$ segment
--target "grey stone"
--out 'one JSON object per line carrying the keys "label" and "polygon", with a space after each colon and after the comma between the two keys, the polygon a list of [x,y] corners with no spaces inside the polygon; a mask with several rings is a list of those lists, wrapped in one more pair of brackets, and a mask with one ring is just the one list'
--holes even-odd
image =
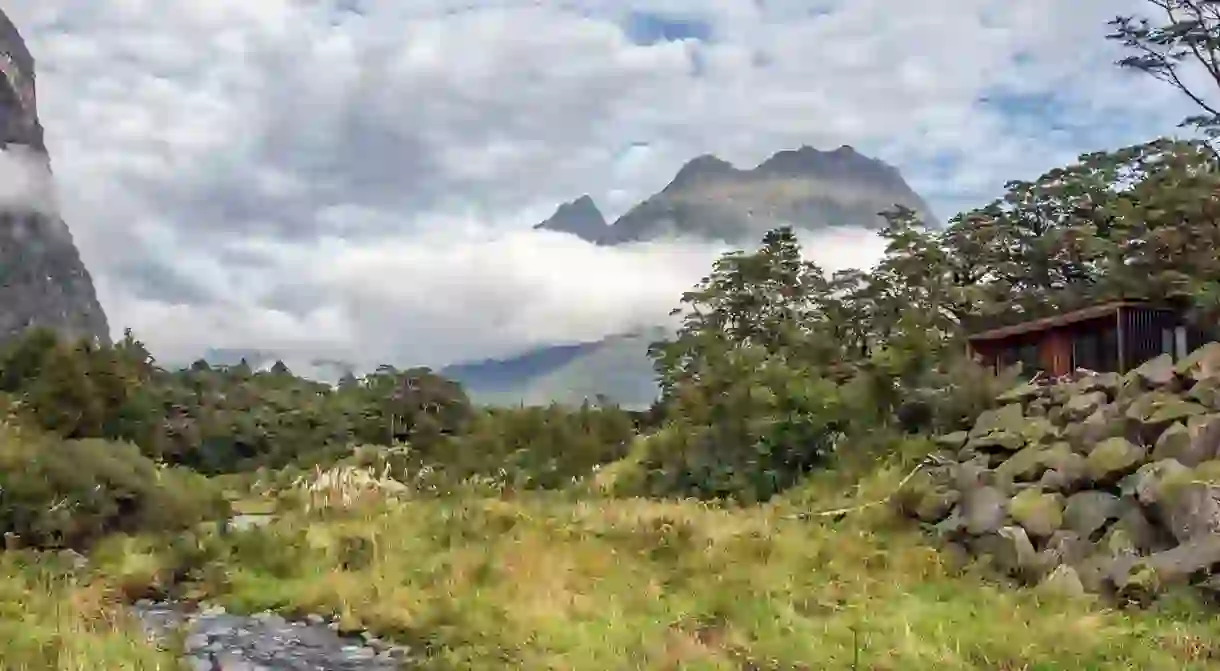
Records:
{"label": "grey stone", "polygon": [[1118,519],[1122,512],[1123,507],[1119,498],[1106,492],[1092,490],[1078,493],[1068,498],[1065,507],[1063,528],[1085,538],[1090,538],[1112,520]]}
{"label": "grey stone", "polygon": [[1086,590],[1076,570],[1068,565],[1059,565],[1040,583],[1039,587],[1042,591],[1064,597],[1082,597],[1086,595]]}
{"label": "grey stone", "polygon": [[1115,481],[1137,469],[1146,457],[1146,450],[1142,447],[1134,444],[1124,438],[1114,437],[1102,441],[1090,452],[1086,460],[1086,473],[1093,482],[1104,483]]}
{"label": "grey stone", "polygon": [[1145,362],[1135,369],[1133,373],[1145,387],[1154,389],[1167,386],[1175,380],[1175,368],[1172,356],[1168,354],[1163,354]]}
{"label": "grey stone", "polygon": [[1009,498],[998,488],[985,486],[964,493],[961,506],[961,512],[965,530],[969,533],[975,535],[981,535],[997,531],[1003,523],[1006,517],[1006,505]]}

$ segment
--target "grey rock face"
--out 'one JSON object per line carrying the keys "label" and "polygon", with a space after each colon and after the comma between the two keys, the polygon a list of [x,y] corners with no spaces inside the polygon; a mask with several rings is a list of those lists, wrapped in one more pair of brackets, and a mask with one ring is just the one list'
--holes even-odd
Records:
{"label": "grey rock face", "polygon": [[[924,216],[930,222],[935,220],[926,203],[910,188],[896,168],[862,155],[849,146],[825,152],[806,146],[792,151],[781,151],[751,170],[744,170],[712,155],[699,156],[682,167],[670,184],[623,215],[612,225],[605,225],[591,199],[586,196],[560,208],[555,216],[535,228],[567,232],[601,245],[615,245],[681,235],[728,242],[754,244],[767,231],[783,224],[802,229],[842,227],[875,229],[884,223],[879,213],[901,204]],[[569,216],[582,211],[581,217]]]}
{"label": "grey rock face", "polygon": [[50,165],[37,112],[34,61],[12,22],[0,11],[0,177],[5,183],[0,185],[0,340],[32,327],[47,327],[68,338],[89,338],[104,343],[109,343],[108,321],[98,301],[92,279],[83,264],[67,226],[58,215],[55,206]]}
{"label": "grey rock face", "polygon": [[549,219],[535,226],[534,228],[572,234],[589,241],[603,242],[611,233],[608,223],[590,196],[585,195],[573,201],[561,205]]}

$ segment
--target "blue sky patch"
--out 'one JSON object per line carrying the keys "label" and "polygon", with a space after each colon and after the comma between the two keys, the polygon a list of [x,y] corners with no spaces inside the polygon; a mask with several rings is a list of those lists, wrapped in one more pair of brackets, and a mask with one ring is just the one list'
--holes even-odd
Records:
{"label": "blue sky patch", "polygon": [[697,19],[671,17],[656,13],[640,11],[633,11],[628,14],[623,27],[625,33],[632,42],[643,45],[650,45],[659,43],[685,40],[710,41],[713,32],[711,24]]}

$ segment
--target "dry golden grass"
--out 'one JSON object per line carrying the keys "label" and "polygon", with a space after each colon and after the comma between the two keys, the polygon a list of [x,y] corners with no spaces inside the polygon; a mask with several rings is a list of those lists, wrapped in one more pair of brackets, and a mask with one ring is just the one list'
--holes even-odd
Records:
{"label": "dry golden grass", "polygon": [[[822,475],[773,505],[742,511],[694,503],[623,499],[576,500],[558,495],[506,500],[466,498],[387,503],[354,510],[323,522],[307,516],[290,516],[261,533],[261,541],[238,546],[231,564],[234,578],[225,597],[232,607],[341,613],[351,626],[365,626],[429,652],[428,669],[843,669],[908,670],[935,669],[1202,669],[1220,666],[1220,624],[1170,611],[1119,613],[1004,586],[954,566],[910,530],[897,525],[883,506],[838,521],[797,519],[793,513],[882,498],[906,472],[909,460],[867,467],[868,476],[848,485],[844,473]],[[369,551],[358,563],[349,555],[355,539],[362,539]],[[292,557],[267,557],[268,548],[285,548]]]}
{"label": "dry golden grass", "polygon": [[68,576],[37,565],[23,565],[18,557],[0,555],[0,667],[8,671],[43,671],[47,670],[92,671],[99,669],[122,671],[168,671],[181,668],[174,655],[157,650],[147,643],[135,622],[125,615],[118,603],[118,595],[102,581],[81,585]]}

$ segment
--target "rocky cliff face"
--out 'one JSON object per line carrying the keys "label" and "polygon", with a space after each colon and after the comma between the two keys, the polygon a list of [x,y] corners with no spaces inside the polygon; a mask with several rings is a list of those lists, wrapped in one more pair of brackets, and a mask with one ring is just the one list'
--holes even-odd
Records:
{"label": "rocky cliff face", "polygon": [[0,213],[0,338],[8,337],[31,327],[50,327],[68,338],[89,338],[109,343],[109,328],[89,274],[83,264],[67,226],[57,214],[49,160],[36,108],[34,60],[12,22],[0,11],[0,113]]}
{"label": "rocky cliff face", "polygon": [[768,230],[784,224],[803,229],[835,227],[877,228],[884,222],[878,213],[901,204],[935,220],[926,203],[910,188],[896,168],[862,155],[849,146],[825,152],[806,146],[792,151],[781,151],[754,168],[746,171],[709,154],[689,161],[663,190],[638,204],[612,224],[607,224],[588,195],[561,207],[552,218],[535,228],[567,232],[597,244],[613,245],[679,235],[737,243],[754,243]]}

